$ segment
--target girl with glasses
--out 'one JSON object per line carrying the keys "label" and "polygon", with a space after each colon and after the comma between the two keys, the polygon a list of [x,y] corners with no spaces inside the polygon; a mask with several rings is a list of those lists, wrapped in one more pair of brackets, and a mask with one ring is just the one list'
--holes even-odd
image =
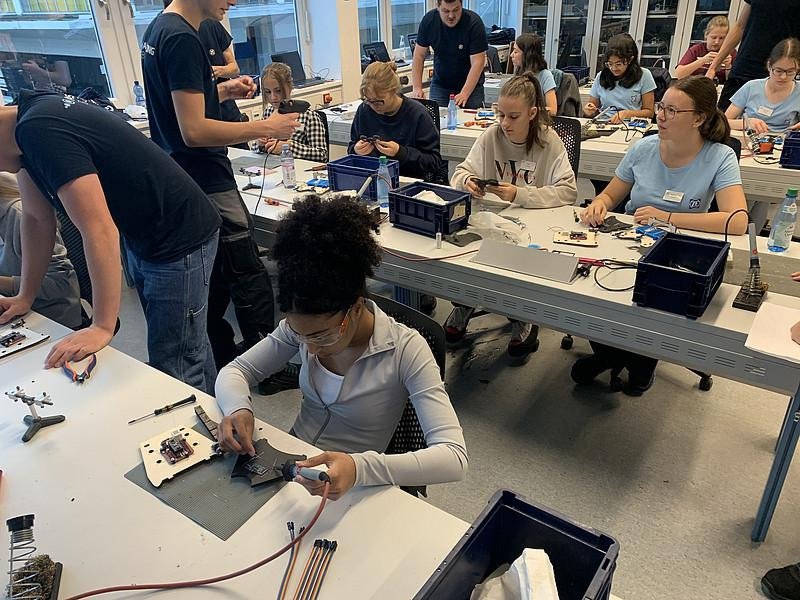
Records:
{"label": "girl with glasses", "polygon": [[515,75],[520,75],[526,72],[531,72],[536,76],[541,88],[548,113],[552,116],[557,115],[557,100],[555,79],[543,56],[542,39],[536,34],[524,33],[516,39],[511,55]]}
{"label": "girl with glasses", "polygon": [[653,118],[654,92],[657,86],[649,69],[642,69],[638,62],[638,47],[629,34],[618,34],[609,39],[607,49],[604,55],[604,68],[595,79],[590,92],[590,97],[584,108],[585,117],[594,117],[602,110],[607,110],[611,123],[620,123],[624,120],[638,117],[649,119]]}
{"label": "girl with glasses", "polygon": [[800,129],[800,86],[795,80],[800,68],[800,41],[796,38],[787,38],[778,43],[773,49],[768,59],[767,66],[770,74],[768,78],[751,80],[743,85],[733,96],[725,114],[732,129],[741,130],[752,130],[758,134]]}
{"label": "girl with glasses", "polygon": [[[298,120],[301,124],[287,141],[274,138],[259,138],[259,146],[268,153],[281,154],[283,144],[289,144],[293,157],[318,162],[327,162],[329,154],[325,126],[319,114],[312,109],[298,115]],[[282,63],[271,63],[264,68],[261,75],[261,84],[263,117],[267,118],[277,111],[281,101],[290,99],[293,89],[292,73],[290,67]]]}
{"label": "girl with glasses", "polygon": [[[565,148],[558,134],[551,128],[537,76],[528,71],[525,75],[512,77],[502,88],[498,100],[497,116],[499,121],[478,138],[464,161],[456,167],[450,184],[455,188],[467,191],[479,198],[489,193],[511,207],[532,208],[549,208],[574,204],[577,198],[576,180]],[[523,364],[529,355],[538,348],[538,325],[512,320],[512,333],[507,350],[514,364]],[[470,319],[475,311],[472,307],[455,304],[445,324],[445,331],[448,342],[457,343],[464,337]],[[479,185],[476,180],[494,179],[497,184]]]}
{"label": "girl with glasses", "polygon": [[363,73],[360,90],[363,101],[357,111],[351,127],[351,140],[347,153],[378,157],[382,155],[399,162],[401,175],[438,183],[444,183],[443,167],[445,163],[441,160],[438,123],[434,123],[431,115],[419,101],[400,95],[400,83],[394,63],[375,62],[370,64]]}
{"label": "girl with glasses", "polygon": [[[717,106],[716,87],[710,79],[702,76],[693,76],[676,81],[666,92],[656,114],[658,134],[646,137],[631,147],[624,156],[611,182],[581,214],[581,220],[592,227],[601,225],[608,212],[629,197],[625,213],[632,215],[636,223],[649,224],[651,219],[672,224],[681,229],[719,233],[727,232],[736,235],[745,234],[748,216],[743,212],[733,215],[735,211],[747,208],[735,152],[726,144],[730,131],[727,121]],[[629,395],[639,396],[653,385],[657,360],[590,341],[595,355],[580,359],[573,366],[571,376],[579,384],[588,384],[606,370],[613,370],[612,380],[625,367],[628,372],[628,379],[622,390]],[[715,197],[719,210],[708,212]]]}
{"label": "girl with glasses", "polygon": [[[222,369],[216,383],[216,397],[224,416],[219,428],[219,441],[224,450],[253,455],[254,420],[250,388],[280,369],[298,352],[302,360],[299,382],[303,397],[292,431],[293,435],[326,451],[297,465],[302,467],[326,464],[332,483],[329,498],[337,499],[354,486],[386,485],[417,486],[461,480],[469,464],[462,432],[430,348],[420,333],[392,320],[367,296],[366,281],[380,261],[381,251],[372,232],[372,217],[362,204],[341,196],[325,201],[313,195],[294,203],[292,210],[279,222],[273,254],[278,266],[278,303],[286,315],[274,332]],[[392,455],[384,454],[410,398],[425,435],[427,448],[411,453]],[[322,493],[321,483],[298,478],[314,494]]]}

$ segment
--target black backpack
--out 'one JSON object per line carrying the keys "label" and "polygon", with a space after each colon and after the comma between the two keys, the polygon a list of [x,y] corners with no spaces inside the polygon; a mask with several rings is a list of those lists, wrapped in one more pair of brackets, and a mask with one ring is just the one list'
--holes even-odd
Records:
{"label": "black backpack", "polygon": [[509,44],[516,39],[516,32],[515,28],[509,27],[499,27],[496,25],[492,25],[491,31],[488,32],[487,36],[489,44],[501,45],[502,44]]}
{"label": "black backpack", "polygon": [[[664,59],[658,59],[653,66],[649,68],[655,82],[656,88],[654,91],[654,98],[655,102],[659,102],[662,100],[665,93],[670,86],[673,78],[666,67]],[[661,66],[657,66],[660,62]]]}

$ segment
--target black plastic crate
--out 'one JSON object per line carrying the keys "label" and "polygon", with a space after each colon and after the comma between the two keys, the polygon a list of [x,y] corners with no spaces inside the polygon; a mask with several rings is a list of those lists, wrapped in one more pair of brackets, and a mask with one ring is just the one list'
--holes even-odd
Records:
{"label": "black plastic crate", "polygon": [[413,600],[467,600],[475,586],[482,582],[502,564],[511,563],[519,557],[525,548],[544,549],[552,563],[560,600],[608,600],[611,592],[611,583],[620,547],[614,538],[579,524],[564,516],[545,507],[537,505],[511,491],[499,490],[463,537],[417,594]]}
{"label": "black plastic crate", "polygon": [[581,85],[586,82],[589,78],[590,71],[588,66],[576,66],[565,66],[561,68],[562,71],[568,73],[572,73],[575,77],[579,85]]}
{"label": "black plastic crate", "polygon": [[654,244],[648,254],[639,260],[632,300],[637,304],[687,316],[694,319],[702,315],[722,282],[730,243],[726,242],[671,233],[667,233]]}
{"label": "black plastic crate", "polygon": [[792,131],[785,135],[782,147],[780,159],[780,165],[785,168],[800,169],[800,132],[796,131]]}
{"label": "black plastic crate", "polygon": [[[368,176],[378,173],[379,158],[368,156],[348,155],[328,163],[328,176],[331,191],[359,190]],[[391,188],[399,187],[399,162],[395,160],[388,160],[387,164],[391,181]],[[372,201],[377,201],[377,179],[373,179],[363,197]]]}
{"label": "black plastic crate", "polygon": [[[469,193],[456,190],[452,188],[424,182],[414,182],[389,192],[389,219],[394,226],[434,238],[437,232],[448,235],[467,227],[471,209],[471,197]],[[432,191],[446,201],[446,204],[438,204],[412,197],[425,190]]]}

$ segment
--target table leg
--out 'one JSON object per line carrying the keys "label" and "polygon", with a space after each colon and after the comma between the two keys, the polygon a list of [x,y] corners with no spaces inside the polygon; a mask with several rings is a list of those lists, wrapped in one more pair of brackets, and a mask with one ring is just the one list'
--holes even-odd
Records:
{"label": "table leg", "polygon": [[800,389],[791,398],[789,402],[789,408],[779,437],[775,455],[756,517],[754,527],[751,533],[751,539],[756,542],[761,542],[765,540],[774,511],[800,435]]}
{"label": "table leg", "polygon": [[420,301],[422,294],[419,292],[398,286],[394,286],[394,300],[402,303],[416,310],[420,311]]}

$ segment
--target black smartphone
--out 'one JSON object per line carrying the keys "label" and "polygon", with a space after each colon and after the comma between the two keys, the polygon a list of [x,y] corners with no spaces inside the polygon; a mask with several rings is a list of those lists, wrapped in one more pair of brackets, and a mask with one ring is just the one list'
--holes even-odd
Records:
{"label": "black smartphone", "polygon": [[473,176],[472,180],[482,191],[488,186],[498,186],[499,182],[495,179],[481,179]]}
{"label": "black smartphone", "polygon": [[310,103],[306,101],[298,99],[290,99],[286,100],[282,100],[279,105],[278,109],[278,113],[282,114],[297,113],[303,113],[310,109]]}

